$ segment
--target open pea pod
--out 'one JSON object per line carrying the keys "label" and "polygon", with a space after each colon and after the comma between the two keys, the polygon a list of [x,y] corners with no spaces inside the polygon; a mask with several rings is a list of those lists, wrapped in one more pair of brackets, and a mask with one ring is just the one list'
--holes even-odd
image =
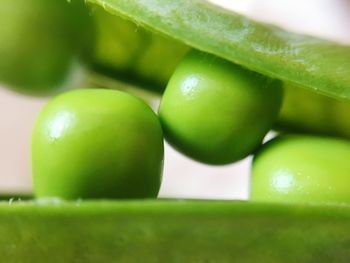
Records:
{"label": "open pea pod", "polygon": [[[2,257],[9,262],[173,262],[348,262],[350,257],[349,243],[350,229],[350,208],[332,206],[290,206],[259,204],[244,202],[230,202],[141,200],[143,201],[90,201],[41,204],[37,202],[5,202],[0,205],[0,249]],[[108,10],[193,47],[212,53],[269,76],[285,80],[333,97],[350,100],[349,48],[313,38],[287,33],[274,27],[258,24],[238,15],[221,9],[201,1],[157,1],[89,0],[100,5]]]}
{"label": "open pea pod", "polygon": [[162,262],[319,262],[348,262],[350,255],[349,245],[350,227],[350,207],[326,207],[267,205],[240,202],[206,201],[144,201],[98,201],[45,204],[26,202],[8,204],[7,202],[0,203],[0,250],[2,257],[7,262]]}
{"label": "open pea pod", "polygon": [[155,32],[168,36],[189,46],[216,55],[260,73],[271,77],[280,79],[319,93],[336,98],[350,101],[350,47],[303,35],[288,32],[276,27],[256,22],[233,12],[225,10],[202,0],[189,1],[185,0],[174,1],[168,0],[137,0],[133,1],[125,0],[88,0],[88,2],[99,5],[110,12],[132,21]]}

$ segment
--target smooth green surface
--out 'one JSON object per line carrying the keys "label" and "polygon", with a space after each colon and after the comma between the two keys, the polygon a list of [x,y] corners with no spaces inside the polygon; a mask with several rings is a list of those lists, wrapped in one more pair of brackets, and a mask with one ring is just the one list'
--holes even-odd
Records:
{"label": "smooth green surface", "polygon": [[284,83],[284,96],[283,103],[278,121],[277,128],[282,130],[306,133],[322,134],[341,137],[350,138],[350,101],[342,101],[327,97],[287,83]]}
{"label": "smooth green surface", "polygon": [[70,3],[60,0],[1,0],[0,17],[0,83],[6,86],[25,93],[37,95],[46,95],[60,89],[65,88],[74,80],[73,73],[79,66],[79,61],[82,56],[85,56],[92,39],[91,35],[93,31],[87,9],[83,5],[81,0],[74,0]]}
{"label": "smooth green surface", "polygon": [[215,56],[197,51],[192,51],[182,60],[171,78],[162,98],[159,111],[160,118],[166,139],[183,153],[197,160],[211,164],[226,164],[242,159],[254,151],[260,144],[266,134],[271,128],[278,115],[282,100],[282,88],[280,82],[242,68]]}
{"label": "smooth green surface", "polygon": [[156,197],[159,190],[163,163],[163,138],[160,124],[154,112],[143,102],[137,98],[120,91],[97,89],[74,90],[60,95],[47,104],[39,115],[33,131],[32,144],[32,160],[34,192],[37,197],[60,197],[68,199],[85,198],[133,198]]}
{"label": "smooth green surface", "polygon": [[6,258],[6,262],[73,262],[180,262],[270,262],[292,263],[315,262],[328,262],[347,263],[350,258],[349,244],[350,240],[350,210],[349,206],[339,207],[288,206],[225,201],[180,201],[142,200],[144,201],[109,202],[105,201],[40,204],[31,202],[11,203],[5,202],[0,204],[0,251],[3,259]]}
{"label": "smooth green surface", "polygon": [[88,2],[97,4],[114,14],[120,15],[135,22],[140,25],[162,33],[177,40],[197,49],[216,55],[268,76],[290,82],[314,91],[350,101],[350,47],[307,36],[290,33],[275,27],[255,22],[245,17],[218,7],[201,0],[180,0],[176,1],[168,0],[88,0]]}
{"label": "smooth green surface", "polygon": [[331,203],[350,204],[350,193],[348,184],[350,175],[350,142],[346,140],[327,137],[306,136],[298,135],[285,135],[266,143],[254,158],[253,162],[251,188],[251,199],[255,201],[264,202],[289,203],[310,203],[326,204]]}

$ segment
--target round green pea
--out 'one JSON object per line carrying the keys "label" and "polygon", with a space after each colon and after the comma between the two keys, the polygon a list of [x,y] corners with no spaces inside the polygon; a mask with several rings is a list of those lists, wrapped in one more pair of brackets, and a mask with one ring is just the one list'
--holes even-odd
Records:
{"label": "round green pea", "polygon": [[88,198],[139,198],[156,197],[160,186],[163,161],[163,139],[161,127],[158,119],[154,112],[141,100],[126,93],[114,90],[92,89],[85,89],[68,92],[60,95],[47,104],[39,115],[33,130],[32,141],[32,165],[34,192],[36,197],[57,197],[65,199]]}
{"label": "round green pea", "polygon": [[83,0],[64,1],[60,0],[1,0],[0,17],[0,83],[19,92],[35,95],[46,95],[66,87],[75,79],[74,74],[75,70],[80,67],[82,57],[87,54],[92,45],[91,44],[93,37],[92,21],[88,14]]}
{"label": "round green pea", "polygon": [[319,203],[323,204],[332,203],[350,203],[350,189],[349,185],[350,173],[350,142],[346,140],[328,137],[305,136],[299,135],[286,135],[272,140],[262,147],[253,160],[251,190],[251,200],[260,202],[287,203]]}
{"label": "round green pea", "polygon": [[258,147],[278,116],[283,94],[281,83],[245,69],[215,56],[197,51],[193,51],[186,55],[175,71],[168,84],[162,98],[159,113],[166,139],[177,149],[193,159],[210,164],[227,164],[242,159],[251,153]]}

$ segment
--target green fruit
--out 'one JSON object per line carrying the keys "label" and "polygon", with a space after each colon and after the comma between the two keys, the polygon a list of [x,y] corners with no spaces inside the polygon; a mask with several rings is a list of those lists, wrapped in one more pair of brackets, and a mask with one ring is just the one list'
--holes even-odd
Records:
{"label": "green fruit", "polygon": [[160,34],[156,34],[116,15],[111,14],[104,9],[98,6],[93,6],[93,16],[96,27],[96,40],[91,57],[94,70],[98,72],[128,83],[147,89],[158,92],[163,92],[169,79],[180,60],[189,48],[184,44],[168,38]]}
{"label": "green fruit", "polygon": [[73,0],[71,4],[63,0],[2,0],[0,11],[0,56],[0,83],[18,91],[35,95],[45,95],[69,85],[66,83],[73,79],[74,70],[78,67],[80,57],[87,52],[91,35],[91,29],[89,16],[81,0]]}
{"label": "green fruit", "polygon": [[161,128],[158,119],[152,110],[140,100],[126,93],[110,90],[90,89],[92,90],[77,90],[60,95],[47,104],[39,116],[33,130],[32,147],[32,160],[34,191],[36,197],[59,197],[67,199],[84,198],[135,198],[156,197],[159,190],[162,170],[163,152],[163,140]]}
{"label": "green fruit", "polygon": [[253,162],[252,179],[251,199],[255,201],[267,202],[316,203],[350,203],[350,192],[348,184],[350,173],[350,141],[335,138],[289,135],[275,139],[267,143],[255,157]]}
{"label": "green fruit", "polygon": [[282,89],[279,82],[249,71],[231,63],[214,56],[196,51],[191,51],[182,61],[171,78],[162,99],[159,112],[166,139],[179,150],[190,157],[209,164],[224,164],[233,162],[244,158],[257,148],[277,118],[282,98]]}
{"label": "green fruit", "polygon": [[277,125],[279,129],[287,131],[296,131],[299,133],[309,133],[327,135],[350,138],[350,124],[349,120],[350,110],[350,103],[347,101],[342,101],[313,92],[301,87],[288,83],[284,83],[284,98],[280,113],[279,119]]}

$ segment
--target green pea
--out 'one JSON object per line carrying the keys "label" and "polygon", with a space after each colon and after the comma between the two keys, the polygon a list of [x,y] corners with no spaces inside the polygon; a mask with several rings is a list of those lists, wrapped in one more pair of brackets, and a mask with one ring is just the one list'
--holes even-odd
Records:
{"label": "green pea", "polygon": [[74,0],[70,2],[59,0],[2,0],[0,11],[0,82],[6,86],[21,92],[37,95],[44,95],[67,86],[74,78],[74,70],[79,67],[80,60],[88,51],[92,37],[92,29],[87,11],[81,0]]}
{"label": "green pea", "polygon": [[350,194],[348,182],[350,173],[350,142],[346,140],[328,137],[303,136],[299,135],[283,136],[268,142],[254,158],[252,172],[252,179],[251,200],[260,202],[301,203],[350,203]]}
{"label": "green pea", "polygon": [[104,10],[100,7],[94,5],[92,14],[96,27],[96,39],[93,52],[91,58],[93,69],[101,74],[108,74],[108,76],[136,85],[140,87],[161,93],[164,89],[168,80],[172,74],[178,63],[189,48],[183,44],[159,34],[153,34],[152,32],[118,16],[113,15]]}
{"label": "green pea", "polygon": [[163,152],[163,138],[160,124],[154,112],[142,101],[128,94],[119,91],[96,89],[86,89],[73,91],[60,95],[47,104],[38,117],[33,131],[32,144],[32,160],[34,191],[36,197],[58,197],[67,199],[84,198],[133,198],[156,197],[159,190],[162,170]]}
{"label": "green pea", "polygon": [[182,61],[171,78],[163,96],[159,111],[161,121],[167,140],[183,153],[199,161],[211,164],[224,164],[233,162],[244,158],[257,148],[277,117],[282,97],[282,89],[279,82],[249,71],[217,57],[197,51],[192,51]]}
{"label": "green pea", "polygon": [[349,120],[350,110],[350,103],[347,101],[341,101],[322,95],[315,93],[303,88],[288,83],[284,83],[284,98],[280,113],[279,119],[277,124],[278,128],[284,131],[296,131],[300,133],[309,133],[326,135],[350,138],[350,124]]}

